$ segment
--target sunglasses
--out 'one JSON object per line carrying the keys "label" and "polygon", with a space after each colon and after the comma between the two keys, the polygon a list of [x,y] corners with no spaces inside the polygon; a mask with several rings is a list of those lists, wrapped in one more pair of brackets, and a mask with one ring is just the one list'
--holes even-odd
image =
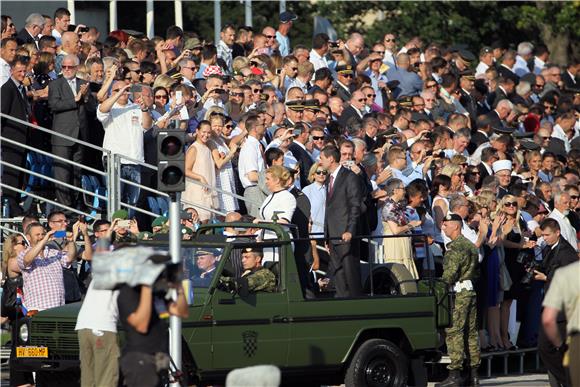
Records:
{"label": "sunglasses", "polygon": [[275,37],[275,35],[265,35],[266,38],[270,39],[274,39]]}
{"label": "sunglasses", "polygon": [[579,199],[580,196],[576,195],[570,195],[570,197],[572,200],[576,200]]}
{"label": "sunglasses", "polygon": [[317,141],[324,140],[324,136],[313,136],[313,138],[312,136],[313,140]]}
{"label": "sunglasses", "polygon": [[225,128],[229,129],[233,129],[233,125],[225,125]]}
{"label": "sunglasses", "polygon": [[394,42],[397,40],[395,39],[391,39],[387,38],[383,40],[386,42]]}
{"label": "sunglasses", "polygon": [[426,89],[427,88],[437,87],[437,84],[430,84],[426,85]]}
{"label": "sunglasses", "polygon": [[317,175],[326,175],[329,173],[325,170],[318,170],[314,173]]}
{"label": "sunglasses", "polygon": [[17,242],[14,244],[18,245],[27,246],[27,243],[24,241],[19,241],[21,242]]}
{"label": "sunglasses", "polygon": [[262,93],[263,91],[263,89],[252,89],[253,93],[258,94]]}
{"label": "sunglasses", "polygon": [[366,97],[369,98],[374,98],[377,96],[374,94],[367,94]]}
{"label": "sunglasses", "polygon": [[69,69],[71,70],[77,68],[77,66],[73,66],[63,65],[60,67],[64,70],[69,70]]}
{"label": "sunglasses", "polygon": [[362,99],[357,99],[358,102],[366,102],[367,100],[367,98],[360,98]]}
{"label": "sunglasses", "polygon": [[296,67],[292,67],[291,70],[294,71],[298,71],[298,68]]}
{"label": "sunglasses", "polygon": [[168,95],[164,94],[165,95],[155,95],[155,98],[158,99],[168,99]]}
{"label": "sunglasses", "polygon": [[244,93],[242,92],[239,93],[231,92],[230,95],[236,97],[243,97],[244,95]]}
{"label": "sunglasses", "polygon": [[349,78],[353,78],[353,74],[340,74],[344,77]]}
{"label": "sunglasses", "polygon": [[507,202],[503,205],[506,207],[517,207],[517,202]]}

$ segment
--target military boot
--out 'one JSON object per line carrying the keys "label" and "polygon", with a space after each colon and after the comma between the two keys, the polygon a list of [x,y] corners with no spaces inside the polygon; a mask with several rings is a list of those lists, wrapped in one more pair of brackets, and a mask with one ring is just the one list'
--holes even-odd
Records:
{"label": "military boot", "polygon": [[469,378],[469,386],[478,386],[480,385],[478,373],[478,368],[471,368]]}
{"label": "military boot", "polygon": [[459,370],[451,370],[450,369],[448,378],[443,381],[443,382],[435,384],[435,387],[457,387],[462,386],[462,382],[461,371]]}

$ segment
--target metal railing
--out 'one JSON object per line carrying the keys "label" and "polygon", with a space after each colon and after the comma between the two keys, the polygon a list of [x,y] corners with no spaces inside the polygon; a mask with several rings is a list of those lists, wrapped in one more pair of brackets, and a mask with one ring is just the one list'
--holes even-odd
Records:
{"label": "metal railing", "polygon": [[[23,149],[24,152],[35,152],[71,166],[80,168],[102,178],[106,181],[106,194],[102,195],[58,180],[53,177],[18,166],[5,161],[0,161],[0,165],[4,168],[10,168],[35,177],[43,179],[81,194],[90,196],[106,202],[107,213],[109,217],[117,210],[124,208],[147,215],[155,217],[160,215],[147,210],[122,201],[121,196],[121,188],[123,184],[136,187],[140,190],[144,190],[155,196],[164,197],[169,197],[167,194],[156,189],[121,178],[120,173],[123,160],[124,161],[158,172],[158,167],[123,155],[115,154],[104,148],[95,145],[22,120],[0,112],[0,117],[29,127],[91,149],[96,152],[101,152],[103,156],[105,172],[55,155],[50,152],[41,150],[12,140],[5,137],[0,133],[0,140]],[[34,192],[28,192],[20,187],[12,187],[0,182],[2,189],[11,190],[60,208],[89,217],[93,217],[88,213],[63,204]],[[243,196],[187,178],[188,182],[207,188],[211,190],[249,203]],[[181,199],[182,204],[207,211],[215,215],[225,216],[226,212],[221,209],[210,208]]]}

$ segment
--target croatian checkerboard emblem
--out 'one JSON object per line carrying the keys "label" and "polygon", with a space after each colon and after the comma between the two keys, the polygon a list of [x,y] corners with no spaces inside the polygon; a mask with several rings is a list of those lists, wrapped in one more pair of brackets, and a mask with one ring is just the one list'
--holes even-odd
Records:
{"label": "croatian checkerboard emblem", "polygon": [[245,353],[247,357],[253,357],[257,349],[257,339],[258,333],[254,331],[246,331],[242,333],[244,354]]}

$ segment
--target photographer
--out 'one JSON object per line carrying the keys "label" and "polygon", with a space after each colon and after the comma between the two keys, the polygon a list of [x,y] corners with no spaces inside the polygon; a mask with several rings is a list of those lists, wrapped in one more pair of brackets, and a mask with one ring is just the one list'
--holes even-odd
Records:
{"label": "photographer", "polygon": [[[143,285],[132,287],[126,284],[121,287],[117,301],[119,311],[120,321],[126,333],[126,342],[120,362],[125,384],[129,387],[163,386],[169,365],[168,316],[172,315],[184,318],[188,316],[188,308],[181,282],[167,274],[164,278],[163,274],[153,286]],[[156,263],[161,263],[157,258],[167,258],[158,256],[151,256],[151,260]],[[176,293],[177,295],[170,299],[166,298],[168,293]],[[163,283],[167,284],[164,289]],[[170,269],[166,268],[166,272]]]}
{"label": "photographer", "polygon": [[[552,279],[557,269],[577,261],[579,257],[574,249],[560,234],[560,227],[557,221],[553,219],[545,219],[541,224],[542,236],[546,245],[542,251],[543,260],[541,265],[540,270],[534,270],[535,275],[533,279],[545,282],[544,289],[546,292],[549,290]],[[538,344],[538,348],[540,356],[548,371],[551,379],[555,379],[561,385],[567,385],[566,374],[562,364],[564,352],[559,347],[555,347],[548,337],[544,328],[539,331]],[[561,337],[565,337],[566,327],[566,317],[561,313],[557,319],[558,329]]]}

